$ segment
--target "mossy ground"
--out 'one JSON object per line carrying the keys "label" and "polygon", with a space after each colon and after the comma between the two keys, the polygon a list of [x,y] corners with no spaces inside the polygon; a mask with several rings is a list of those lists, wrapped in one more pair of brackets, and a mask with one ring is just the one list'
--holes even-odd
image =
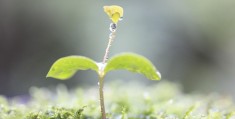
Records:
{"label": "mossy ground", "polygon": [[[181,119],[235,119],[235,107],[232,100],[229,96],[223,96],[215,93],[207,95],[191,94],[184,94],[179,86],[173,83],[171,83],[162,81],[157,83],[159,84],[148,86],[144,86],[138,83],[122,83],[118,82],[105,84],[105,102],[107,114],[107,117],[111,119]],[[42,88],[32,87],[30,90],[30,97],[28,98],[17,97],[10,99],[6,99],[4,96],[0,96],[0,119],[100,119],[100,111],[98,95],[98,87],[84,88],[79,88],[72,90],[68,90],[64,85],[60,85],[53,91],[46,88]]]}

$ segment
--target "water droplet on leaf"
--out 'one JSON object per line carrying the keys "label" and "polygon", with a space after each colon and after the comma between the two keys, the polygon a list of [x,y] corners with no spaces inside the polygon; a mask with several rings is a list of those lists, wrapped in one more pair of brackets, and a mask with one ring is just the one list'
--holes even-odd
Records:
{"label": "water droplet on leaf", "polygon": [[161,79],[161,74],[158,70],[156,73],[157,73],[160,79]]}

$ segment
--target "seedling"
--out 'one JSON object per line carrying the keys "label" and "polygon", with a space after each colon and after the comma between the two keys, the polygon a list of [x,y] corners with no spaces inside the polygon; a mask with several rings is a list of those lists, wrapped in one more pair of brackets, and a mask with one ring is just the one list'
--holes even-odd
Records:
{"label": "seedling", "polygon": [[110,25],[110,30],[111,32],[109,36],[109,40],[108,43],[103,60],[102,62],[96,62],[89,58],[82,56],[69,56],[63,57],[59,59],[53,64],[48,73],[46,77],[50,77],[62,80],[65,80],[70,78],[79,70],[92,70],[96,71],[99,77],[99,87],[100,103],[102,119],[106,119],[106,116],[104,103],[103,88],[104,84],[103,83],[105,75],[110,71],[115,70],[127,70],[132,72],[139,73],[152,80],[160,80],[161,76],[160,74],[151,62],[146,58],[140,55],[132,53],[122,53],[117,55],[113,57],[109,60],[108,59],[109,50],[114,39],[117,28],[117,23],[122,19],[123,15],[123,8],[119,6],[113,5],[111,6],[104,6],[104,10],[112,21]]}

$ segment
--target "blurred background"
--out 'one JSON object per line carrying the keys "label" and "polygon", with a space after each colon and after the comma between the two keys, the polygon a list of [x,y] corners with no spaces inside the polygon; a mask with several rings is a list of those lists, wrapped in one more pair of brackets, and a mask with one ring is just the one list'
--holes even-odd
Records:
{"label": "blurred background", "polygon": [[[59,58],[70,55],[81,55],[89,57],[97,61],[102,61],[104,53],[108,40],[110,19],[103,11],[103,6],[112,4],[121,5],[124,9],[124,19],[118,25],[117,36],[111,48],[110,56],[123,52],[134,52],[142,55],[148,58],[155,64],[162,75],[162,80],[168,80],[179,83],[183,86],[185,92],[218,92],[235,96],[234,84],[235,80],[235,0],[229,0],[150,0],[146,1],[130,0],[97,1],[91,0],[39,0],[35,1],[29,0],[0,0],[0,94],[8,96],[22,95],[27,94],[31,86],[47,87],[62,83],[66,85],[70,88],[77,86],[97,86],[97,77],[94,71],[79,71],[71,80],[62,81],[50,78],[46,79],[45,77],[53,62]],[[142,76],[138,74],[134,74],[124,71],[115,71],[109,73],[104,81],[122,80],[126,81],[133,80],[144,82],[147,84],[155,84],[161,82],[147,80]]]}

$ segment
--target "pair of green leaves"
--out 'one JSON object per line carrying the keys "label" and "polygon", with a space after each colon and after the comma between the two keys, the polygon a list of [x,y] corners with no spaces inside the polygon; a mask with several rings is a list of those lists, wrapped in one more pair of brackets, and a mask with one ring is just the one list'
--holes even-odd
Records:
{"label": "pair of green leaves", "polygon": [[149,79],[154,80],[160,80],[161,77],[160,74],[151,62],[146,58],[142,56],[132,53],[122,53],[111,58],[107,63],[108,64],[97,63],[91,59],[83,56],[69,56],[58,59],[52,66],[47,75],[47,77],[50,77],[59,79],[64,80],[68,79],[74,75],[78,70],[93,70],[97,72],[100,77],[102,77],[106,75],[109,71],[116,70],[127,70],[133,72],[139,73],[145,76]]}

